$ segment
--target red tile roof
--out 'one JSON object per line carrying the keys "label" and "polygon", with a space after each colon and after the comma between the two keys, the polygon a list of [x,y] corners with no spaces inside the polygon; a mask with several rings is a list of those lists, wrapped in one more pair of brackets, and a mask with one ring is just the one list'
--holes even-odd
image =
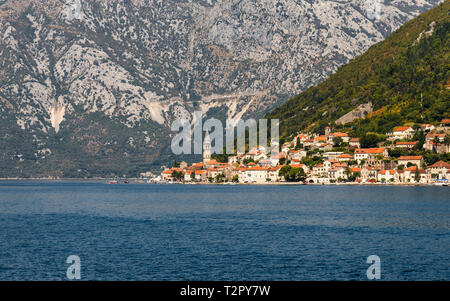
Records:
{"label": "red tile roof", "polygon": [[415,145],[419,142],[417,141],[413,141],[409,142],[396,142],[396,145]]}
{"label": "red tile roof", "polygon": [[383,175],[384,175],[388,174],[393,175],[395,174],[395,170],[380,170],[379,173]]}
{"label": "red tile roof", "polygon": [[357,149],[355,150],[355,154],[382,154],[385,150],[385,148],[367,148],[365,149]]}
{"label": "red tile roof", "polygon": [[303,164],[291,164],[290,166],[293,168],[303,168],[306,166]]}
{"label": "red tile roof", "polygon": [[247,168],[247,171],[260,171],[267,170],[266,168],[258,166],[253,166],[255,167]]}
{"label": "red tile roof", "polygon": [[410,167],[405,169],[405,170],[410,171],[415,171],[417,168],[417,166],[410,166]]}
{"label": "red tile roof", "polygon": [[205,161],[205,164],[208,165],[215,165],[220,164],[218,161],[214,160],[208,160],[210,161]]}
{"label": "red tile roof", "polygon": [[348,137],[348,134],[347,133],[339,132],[335,132],[337,133],[332,133],[332,136],[337,137]]}
{"label": "red tile roof", "polygon": [[403,132],[409,129],[411,127],[402,126],[404,127],[397,127],[392,131],[395,132]]}
{"label": "red tile roof", "polygon": [[397,159],[400,160],[420,160],[424,157],[420,156],[401,156]]}
{"label": "red tile roof", "polygon": [[277,167],[272,167],[268,168],[268,171],[279,171],[277,170],[281,169],[282,166],[275,166]]}
{"label": "red tile roof", "polygon": [[432,165],[428,167],[430,168],[445,168],[450,169],[450,164],[443,161],[439,161],[435,163]]}
{"label": "red tile roof", "polygon": [[333,167],[347,167],[347,165],[342,163],[336,163],[331,166]]}
{"label": "red tile roof", "polygon": [[337,157],[338,158],[353,158],[353,156],[349,154],[342,154]]}

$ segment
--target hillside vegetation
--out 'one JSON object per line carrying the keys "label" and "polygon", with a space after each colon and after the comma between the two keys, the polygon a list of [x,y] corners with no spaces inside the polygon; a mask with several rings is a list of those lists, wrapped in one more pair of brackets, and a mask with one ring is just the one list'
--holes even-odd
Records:
{"label": "hillside vegetation", "polygon": [[[356,137],[368,132],[387,133],[400,124],[413,123],[432,123],[449,116],[450,94],[450,67],[449,63],[450,47],[449,43],[450,31],[450,0],[410,21],[393,33],[384,41],[373,46],[364,54],[355,58],[322,83],[296,96],[266,116],[268,118],[279,118],[281,125],[281,137],[288,137],[302,130],[309,130],[320,133],[328,125],[333,125],[337,128],[342,128]],[[372,102],[373,112],[344,125],[334,125],[336,120],[361,105]]]}

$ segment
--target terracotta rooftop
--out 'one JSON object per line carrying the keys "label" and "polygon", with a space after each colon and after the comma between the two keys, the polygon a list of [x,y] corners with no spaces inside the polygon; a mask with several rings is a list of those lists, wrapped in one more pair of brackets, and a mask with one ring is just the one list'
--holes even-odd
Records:
{"label": "terracotta rooftop", "polygon": [[338,158],[353,158],[353,156],[349,154],[342,154],[337,157]]}
{"label": "terracotta rooftop", "polygon": [[415,145],[419,142],[417,141],[413,141],[409,142],[396,142],[396,145]]}
{"label": "terracotta rooftop", "polygon": [[428,167],[430,168],[445,168],[450,169],[450,164],[443,161],[439,161],[435,163],[432,165]]}
{"label": "terracotta rooftop", "polygon": [[364,149],[357,149],[355,150],[355,154],[380,154],[384,152],[385,150],[385,148],[368,148]]}
{"label": "terracotta rooftop", "polygon": [[332,133],[332,136],[337,137],[348,137],[348,134],[347,133],[339,132],[335,132],[337,133]]}
{"label": "terracotta rooftop", "polygon": [[397,159],[400,160],[420,160],[424,157],[420,156],[401,156]]}
{"label": "terracotta rooftop", "polygon": [[397,127],[392,131],[395,132],[403,132],[409,129],[410,127],[403,126],[401,127]]}

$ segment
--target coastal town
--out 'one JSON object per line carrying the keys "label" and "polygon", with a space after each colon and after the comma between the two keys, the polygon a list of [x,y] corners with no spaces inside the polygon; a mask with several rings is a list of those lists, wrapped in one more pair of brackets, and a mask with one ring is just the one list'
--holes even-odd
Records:
{"label": "coastal town", "polygon": [[[391,133],[386,133],[384,141],[372,141],[349,136],[347,132],[335,131],[330,127],[326,127],[323,134],[299,133],[291,140],[280,145],[277,153],[270,152],[266,147],[257,147],[250,149],[247,153],[231,156],[215,156],[211,154],[211,143],[208,133],[203,142],[203,161],[189,165],[185,162],[176,162],[172,168],[164,168],[160,176],[149,178],[150,183],[221,183],[260,184],[283,183],[320,184],[358,183],[363,184],[431,184],[447,186],[450,178],[450,165],[446,159],[450,149],[450,119],[445,118],[438,124],[428,124],[397,126]],[[140,174],[141,178],[152,176],[150,172]]]}

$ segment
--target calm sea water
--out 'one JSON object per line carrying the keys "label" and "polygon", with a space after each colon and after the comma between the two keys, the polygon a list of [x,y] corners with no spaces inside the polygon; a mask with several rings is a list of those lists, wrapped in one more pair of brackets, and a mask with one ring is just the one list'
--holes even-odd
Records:
{"label": "calm sea water", "polygon": [[78,255],[81,259],[81,276],[83,280],[366,280],[367,260],[368,255],[378,255],[381,260],[381,277],[385,280],[450,280],[450,189],[446,187],[295,186],[213,186],[191,185],[110,185],[99,183],[56,182],[0,182],[0,280],[66,280],[67,260],[68,255]]}

